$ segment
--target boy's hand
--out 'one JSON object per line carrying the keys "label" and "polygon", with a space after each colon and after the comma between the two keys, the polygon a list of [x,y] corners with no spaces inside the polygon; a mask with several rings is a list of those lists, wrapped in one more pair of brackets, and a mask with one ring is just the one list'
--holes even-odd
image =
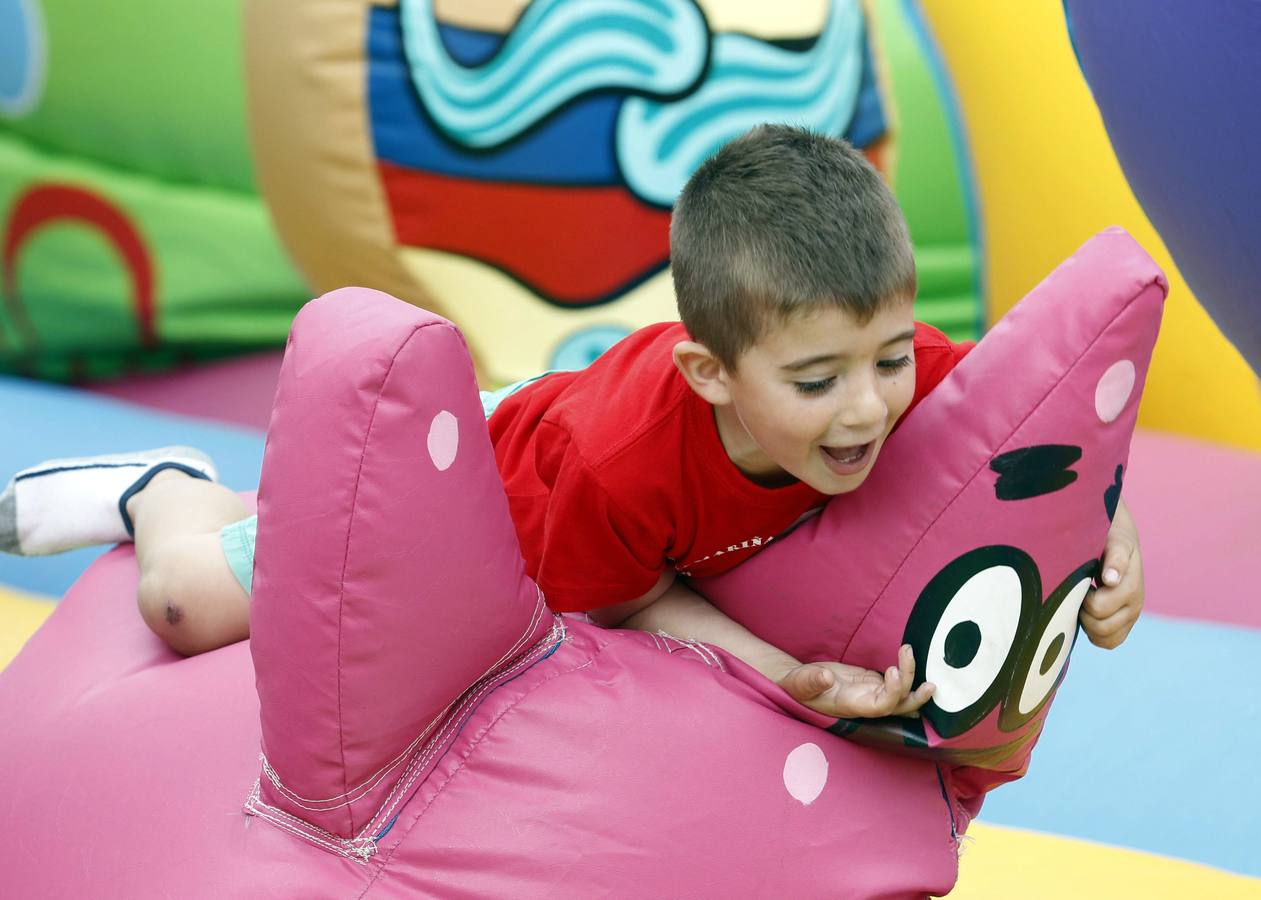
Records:
{"label": "boy's hand", "polygon": [[1092,644],[1105,649],[1114,649],[1124,641],[1140,615],[1144,599],[1144,583],[1137,531],[1129,512],[1122,501],[1118,505],[1106,542],[1102,565],[1101,584],[1084,602],[1078,619]]}
{"label": "boy's hand", "polygon": [[840,718],[876,717],[912,714],[930,699],[935,686],[927,682],[912,692],[915,667],[914,657],[909,645],[902,645],[899,654],[899,664],[882,673],[836,662],[822,662],[799,665],[789,670],[778,680],[778,684],[799,702],[823,714]]}

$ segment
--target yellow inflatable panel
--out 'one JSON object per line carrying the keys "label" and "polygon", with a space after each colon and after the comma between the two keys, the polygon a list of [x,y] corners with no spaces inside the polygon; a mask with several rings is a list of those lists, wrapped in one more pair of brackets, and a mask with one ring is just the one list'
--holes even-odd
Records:
{"label": "yellow inflatable panel", "polygon": [[[781,0],[773,5],[761,0],[697,0],[713,32],[738,32],[770,40],[785,37],[799,37],[802,33],[817,34],[826,22],[829,0]],[[530,4],[530,0],[434,0],[433,8],[438,21],[488,31],[508,32]],[[393,0],[376,0],[375,5],[386,7],[397,5]]]}
{"label": "yellow inflatable panel", "polygon": [[496,269],[461,256],[422,248],[399,248],[398,255],[403,264],[437,292],[463,296],[462,313],[470,322],[476,322],[479,335],[505,351],[486,361],[478,372],[484,383],[497,386],[515,380],[517,372],[542,372],[548,369],[560,341],[585,327],[621,328],[626,334],[648,321],[667,321],[677,319],[672,282],[668,271],[660,272],[626,293],[616,305],[577,310],[559,310],[542,301]]}
{"label": "yellow inflatable panel", "polygon": [[[921,4],[958,98],[978,193],[990,318],[994,321],[1087,238],[1108,225],[1118,224],[1130,231],[1168,273],[1171,287],[1160,341],[1155,350],[1139,420],[1141,425],[1261,450],[1261,384],[1196,301],[1127,184],[1070,45],[1061,0],[922,0]],[[1170,140],[1195,140],[1192,135],[1169,135]]]}
{"label": "yellow inflatable panel", "polygon": [[9,588],[0,587],[0,670],[7,666],[53,610],[56,604],[52,599],[19,592]]}
{"label": "yellow inflatable panel", "polygon": [[1183,900],[1198,897],[1220,900],[1261,900],[1261,881],[1180,860],[1051,835],[975,823],[969,829],[960,863],[960,878],[950,900],[1063,900],[1067,898],[1141,898],[1145,900]]}

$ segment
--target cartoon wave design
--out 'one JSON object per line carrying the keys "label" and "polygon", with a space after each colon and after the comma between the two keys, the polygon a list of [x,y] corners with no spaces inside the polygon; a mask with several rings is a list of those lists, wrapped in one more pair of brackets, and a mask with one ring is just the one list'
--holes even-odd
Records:
{"label": "cartoon wave design", "polygon": [[692,86],[705,70],[710,38],[703,15],[691,0],[537,0],[526,9],[497,55],[481,65],[469,67],[454,61],[442,43],[431,0],[403,0],[400,14],[412,82],[437,125],[452,139],[471,148],[493,147],[518,135],[575,97],[596,90],[612,89],[661,96],[676,95]]}
{"label": "cartoon wave design", "polygon": [[805,52],[792,52],[743,35],[716,35],[714,41],[709,74],[696,92],[674,103],[636,97],[627,98],[620,113],[616,133],[618,163],[629,188],[648,202],[669,206],[700,163],[726,142],[762,122],[777,122],[803,125],[834,136],[843,136],[853,115],[862,80],[864,22],[858,0],[833,0],[827,24],[814,46]]}

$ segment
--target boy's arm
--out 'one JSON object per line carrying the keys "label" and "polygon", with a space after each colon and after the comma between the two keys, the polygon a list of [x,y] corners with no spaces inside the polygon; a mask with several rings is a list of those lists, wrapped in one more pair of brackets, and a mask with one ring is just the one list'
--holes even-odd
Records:
{"label": "boy's arm", "polygon": [[1144,602],[1144,583],[1138,535],[1135,523],[1123,500],[1119,500],[1106,542],[1103,558],[1100,585],[1084,602],[1078,619],[1092,644],[1105,649],[1114,649],[1125,640],[1139,617]]}
{"label": "boy's arm", "polygon": [[588,613],[596,622],[607,627],[624,627],[651,632],[662,631],[681,639],[702,641],[719,647],[747,663],[805,705],[827,715],[850,718],[909,714],[923,705],[930,697],[934,686],[926,683],[913,693],[914,663],[909,646],[901,649],[898,663],[883,674],[835,662],[805,664],[761,639],[722,613],[667,570],[649,592],[637,599]]}

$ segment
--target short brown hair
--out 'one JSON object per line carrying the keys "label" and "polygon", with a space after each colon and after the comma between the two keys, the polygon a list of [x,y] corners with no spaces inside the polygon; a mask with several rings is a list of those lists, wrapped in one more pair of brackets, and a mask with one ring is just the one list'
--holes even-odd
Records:
{"label": "short brown hair", "polygon": [[759,340],[770,322],[821,305],[840,307],[864,323],[893,299],[913,297],[916,287],[915,267],[906,223],[888,187],[870,163],[847,142],[786,125],[762,125],[723,146],[694,172],[675,203],[670,233],[672,273],[680,317],[692,339],[704,344],[728,368],[734,370],[739,356]]}

